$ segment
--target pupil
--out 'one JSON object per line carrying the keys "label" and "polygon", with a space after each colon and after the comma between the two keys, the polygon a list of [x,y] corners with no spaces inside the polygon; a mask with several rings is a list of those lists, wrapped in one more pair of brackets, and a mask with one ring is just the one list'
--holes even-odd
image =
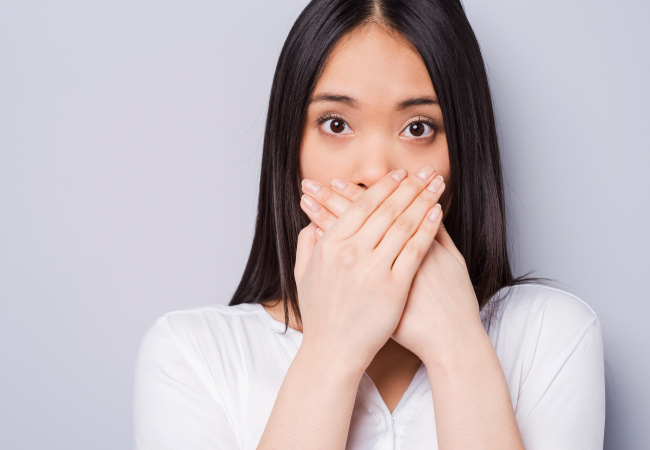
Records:
{"label": "pupil", "polygon": [[339,120],[333,120],[330,127],[332,131],[336,132],[340,132],[343,131],[344,127],[342,124],[343,123]]}
{"label": "pupil", "polygon": [[417,123],[415,123],[411,125],[411,130],[412,134],[416,136],[420,136],[423,132],[423,127]]}

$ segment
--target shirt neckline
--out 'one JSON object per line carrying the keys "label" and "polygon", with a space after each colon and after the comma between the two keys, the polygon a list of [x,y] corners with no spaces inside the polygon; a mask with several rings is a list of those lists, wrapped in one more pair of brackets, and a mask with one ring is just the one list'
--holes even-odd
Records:
{"label": "shirt neckline", "polygon": [[[254,305],[255,308],[257,308],[263,321],[265,321],[272,329],[280,334],[284,334],[285,328],[285,324],[278,321],[269,314],[265,309],[263,304],[259,303],[250,303],[250,305]],[[291,327],[287,327],[286,335],[291,337],[296,343],[300,344],[303,337],[303,333]]]}

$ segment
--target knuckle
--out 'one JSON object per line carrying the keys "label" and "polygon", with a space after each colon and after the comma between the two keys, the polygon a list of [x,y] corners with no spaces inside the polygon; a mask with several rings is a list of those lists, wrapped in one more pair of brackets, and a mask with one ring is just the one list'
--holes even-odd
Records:
{"label": "knuckle", "polygon": [[389,217],[393,217],[397,212],[397,206],[394,200],[391,200],[390,198],[382,202],[379,207],[379,211],[383,214]]}
{"label": "knuckle", "polygon": [[329,202],[333,195],[333,192],[329,189],[320,189],[320,191],[322,191],[321,195],[321,199],[323,202],[325,204],[330,203]]}
{"label": "knuckle", "polygon": [[405,233],[410,234],[414,229],[415,225],[412,221],[407,218],[401,216],[395,221],[394,225],[397,229],[404,232]]}
{"label": "knuckle", "polygon": [[409,189],[413,190],[418,191],[422,188],[423,180],[422,180],[418,177],[408,177],[401,183],[406,185]]}
{"label": "knuckle", "polygon": [[436,224],[425,218],[425,219],[422,224],[422,229],[429,234],[434,232],[436,228]]}
{"label": "knuckle", "polygon": [[355,208],[358,212],[364,213],[369,212],[371,204],[368,198],[364,197],[365,196],[360,196],[351,203],[351,207]]}
{"label": "knuckle", "polygon": [[316,215],[317,223],[320,224],[328,223],[330,218],[331,214],[330,212],[323,208],[321,208],[319,212]]}
{"label": "knuckle", "polygon": [[424,255],[424,250],[417,242],[413,240],[409,240],[405,246],[403,250],[407,252],[407,254],[411,255],[417,259],[423,257]]}
{"label": "knuckle", "polygon": [[340,265],[345,268],[350,268],[356,265],[358,261],[359,257],[359,249],[354,245],[347,245],[342,247],[338,253],[338,260]]}

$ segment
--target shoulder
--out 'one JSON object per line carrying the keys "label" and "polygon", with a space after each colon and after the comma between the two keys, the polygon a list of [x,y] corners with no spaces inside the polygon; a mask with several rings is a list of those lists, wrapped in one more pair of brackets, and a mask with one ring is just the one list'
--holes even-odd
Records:
{"label": "shoulder", "polygon": [[[517,420],[524,439],[533,442],[540,439],[540,432],[551,427],[562,433],[569,429],[564,425],[578,417],[585,421],[584,434],[598,432],[604,420],[604,355],[600,321],[595,311],[581,298],[564,290],[544,285],[524,284],[509,288],[510,292],[499,309],[499,318],[495,322],[495,330],[489,333],[502,366],[508,385]],[[557,438],[552,435],[544,435],[548,441]]]}
{"label": "shoulder", "polygon": [[502,289],[490,302],[495,301],[495,317],[488,334],[504,367],[510,367],[524,375],[536,364],[549,365],[551,360],[559,362],[566,360],[578,348],[589,346],[593,358],[602,358],[601,352],[602,344],[601,323],[595,311],[584,301],[577,296],[564,290],[544,285],[530,284],[523,284]]}
{"label": "shoulder", "polygon": [[[528,396],[537,400],[564,367],[564,373],[582,374],[583,378],[600,376],[603,359],[601,325],[597,314],[586,302],[575,295],[564,290],[538,284],[523,284],[502,289],[489,302],[494,302],[495,318],[488,333],[501,363],[510,390],[512,403],[520,413],[536,402],[526,403]],[[573,364],[566,363],[573,359]]]}
{"label": "shoulder", "polygon": [[558,339],[584,335],[591,327],[600,327],[600,321],[595,311],[583,300],[577,296],[564,290],[544,285],[530,284],[523,284],[505,288],[498,293],[502,299],[494,298],[497,302],[495,307],[496,313],[495,318],[496,328],[518,334],[539,333],[551,334]]}
{"label": "shoulder", "polygon": [[140,358],[153,357],[159,357],[175,352],[182,354],[188,359],[192,360],[208,358],[231,353],[235,355],[239,346],[244,342],[260,336],[265,337],[269,330],[260,319],[259,315],[261,308],[254,304],[243,304],[231,306],[217,304],[207,305],[171,311],[156,318],[146,331],[140,343]]}
{"label": "shoulder", "polygon": [[176,310],[165,313],[157,318],[151,327],[154,331],[158,329],[166,328],[178,338],[187,337],[188,334],[193,334],[200,332],[223,333],[229,331],[234,331],[239,326],[245,325],[250,318],[258,315],[259,309],[253,304],[242,304],[233,306],[217,304],[206,305]]}

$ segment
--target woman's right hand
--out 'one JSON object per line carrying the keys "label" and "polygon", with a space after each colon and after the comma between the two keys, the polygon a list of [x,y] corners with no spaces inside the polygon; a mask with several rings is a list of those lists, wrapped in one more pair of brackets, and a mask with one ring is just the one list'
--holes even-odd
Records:
{"label": "woman's right hand", "polygon": [[[434,167],[430,165],[407,177],[406,169],[399,169],[388,173],[353,201],[347,209],[315,244],[313,223],[301,231],[298,240],[296,264],[294,271],[297,286],[303,330],[303,346],[341,358],[359,363],[358,370],[365,370],[379,350],[391,336],[399,323],[413,278],[424,256],[433,242],[437,226],[426,217],[438,199],[438,195],[425,189],[437,174]],[[302,199],[301,206],[307,208]]]}

